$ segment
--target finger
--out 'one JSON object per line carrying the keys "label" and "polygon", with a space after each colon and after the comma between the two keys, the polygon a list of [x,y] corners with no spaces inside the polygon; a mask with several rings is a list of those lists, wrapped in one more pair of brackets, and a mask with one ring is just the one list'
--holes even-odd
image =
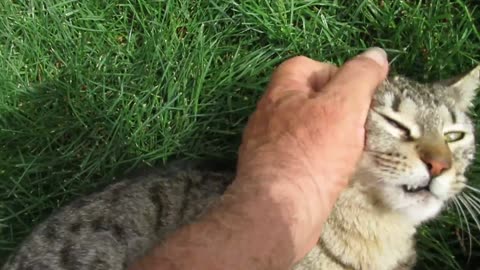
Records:
{"label": "finger", "polygon": [[386,52],[379,48],[373,48],[368,50],[364,53],[354,58],[343,65],[335,74],[330,81],[320,92],[323,94],[330,93],[340,97],[344,102],[348,102],[348,106],[344,106],[354,111],[360,108],[368,108],[375,91],[386,78],[388,71],[388,62]]}
{"label": "finger", "polygon": [[266,92],[262,99],[267,99],[272,102],[275,102],[287,95],[295,94],[297,92],[307,96],[325,84],[334,74],[337,68],[333,65],[316,61],[312,59],[302,56],[298,56],[289,59],[284,62],[275,70],[273,74]]}

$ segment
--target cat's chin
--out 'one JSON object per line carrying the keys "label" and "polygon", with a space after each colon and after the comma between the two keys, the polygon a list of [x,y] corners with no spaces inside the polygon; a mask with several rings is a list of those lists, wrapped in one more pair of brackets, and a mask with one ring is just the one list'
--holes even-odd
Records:
{"label": "cat's chin", "polygon": [[381,193],[385,203],[390,209],[403,215],[414,224],[417,225],[436,217],[442,209],[444,201],[440,199],[429,191],[428,189],[423,189],[416,192],[409,192],[405,190],[405,187],[401,186],[387,186],[389,187],[384,187]]}
{"label": "cat's chin", "polygon": [[404,215],[415,224],[417,225],[434,218],[439,214],[442,209],[444,201],[440,200],[429,191],[427,190],[423,190],[416,193],[406,193],[403,200],[412,202],[407,206],[401,208],[395,209]]}

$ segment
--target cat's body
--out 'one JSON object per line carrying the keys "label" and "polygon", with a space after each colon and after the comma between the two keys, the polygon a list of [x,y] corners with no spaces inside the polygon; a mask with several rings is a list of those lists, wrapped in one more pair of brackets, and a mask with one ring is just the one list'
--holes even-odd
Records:
{"label": "cat's body", "polygon": [[[415,263],[414,233],[419,224],[436,216],[448,200],[457,195],[465,185],[464,172],[473,159],[474,149],[473,126],[466,113],[475,91],[479,84],[479,68],[460,79],[444,85],[421,85],[403,78],[393,78],[377,92],[366,126],[367,134],[366,147],[357,171],[349,186],[341,195],[325,226],[317,246],[301,261],[295,266],[294,270],[344,270],[348,269],[397,270],[411,269]],[[194,221],[218,199],[233,179],[234,171],[216,171],[200,166],[174,166],[168,169],[155,170],[113,185],[101,192],[76,201],[49,218],[34,230],[3,269],[8,270],[65,270],[70,269],[109,270],[126,269],[131,262],[154,245],[160,243],[168,233],[187,223]]]}
{"label": "cat's body", "polygon": [[82,269],[86,270],[125,269],[136,258],[148,250],[155,242],[163,239],[168,233],[182,225],[192,221],[205,211],[211,203],[218,199],[233,178],[233,172],[225,171],[212,172],[211,168],[199,170],[197,165],[184,162],[178,162],[166,168],[146,170],[111,186],[102,191],[77,200],[50,217],[42,224],[35,229],[18,252],[18,256],[4,269],[33,270],[55,270]]}

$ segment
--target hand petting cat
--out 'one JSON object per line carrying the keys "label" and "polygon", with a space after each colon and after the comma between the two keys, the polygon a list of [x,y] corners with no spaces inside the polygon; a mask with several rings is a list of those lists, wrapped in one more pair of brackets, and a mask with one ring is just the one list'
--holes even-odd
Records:
{"label": "hand petting cat", "polygon": [[364,127],[373,93],[388,74],[388,61],[385,52],[378,48],[373,48],[347,62],[341,67],[315,61],[306,57],[294,57],[284,62],[275,70],[265,94],[259,101],[256,109],[251,116],[245,129],[239,153],[239,159],[236,179],[226,192],[221,202],[199,221],[177,231],[162,245],[156,248],[132,269],[288,269],[305,255],[316,243],[322,231],[322,227],[340,193],[347,185],[363,150],[365,132]]}
{"label": "hand petting cat", "polygon": [[287,216],[296,218],[293,234],[296,259],[303,257],[313,246],[319,237],[322,226],[333,206],[339,193],[347,185],[361,155],[364,144],[364,127],[371,99],[375,89],[387,77],[388,63],[386,53],[378,48],[374,48],[348,62],[339,68],[304,57],[296,57],[286,61],[275,71],[265,94],[259,102],[256,110],[251,117],[244,132],[243,142],[240,148],[236,185],[254,185],[261,179],[268,182],[267,186],[278,182],[285,197],[291,197],[290,203],[295,204]]}

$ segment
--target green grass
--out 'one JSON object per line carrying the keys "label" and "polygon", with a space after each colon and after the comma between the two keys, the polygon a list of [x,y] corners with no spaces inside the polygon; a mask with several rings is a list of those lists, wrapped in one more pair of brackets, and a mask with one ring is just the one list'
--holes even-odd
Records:
{"label": "green grass", "polygon": [[[0,5],[0,262],[31,229],[54,209],[83,194],[112,181],[127,171],[143,164],[157,164],[176,157],[234,156],[245,121],[266,84],[271,71],[282,60],[295,55],[304,54],[316,59],[340,64],[370,46],[381,46],[387,49],[392,60],[392,72],[405,74],[423,81],[449,77],[473,67],[480,58],[480,11],[475,8],[476,1],[445,0],[429,1],[376,1],[344,0],[340,1],[200,0],[103,1],[91,0],[41,1],[1,0]],[[420,260],[418,269],[460,269],[480,258],[480,245],[477,240],[468,241],[467,231],[480,235],[473,218],[467,226],[452,209],[439,220],[422,228],[419,237]],[[480,186],[480,166],[476,163],[471,172],[472,185]]]}

